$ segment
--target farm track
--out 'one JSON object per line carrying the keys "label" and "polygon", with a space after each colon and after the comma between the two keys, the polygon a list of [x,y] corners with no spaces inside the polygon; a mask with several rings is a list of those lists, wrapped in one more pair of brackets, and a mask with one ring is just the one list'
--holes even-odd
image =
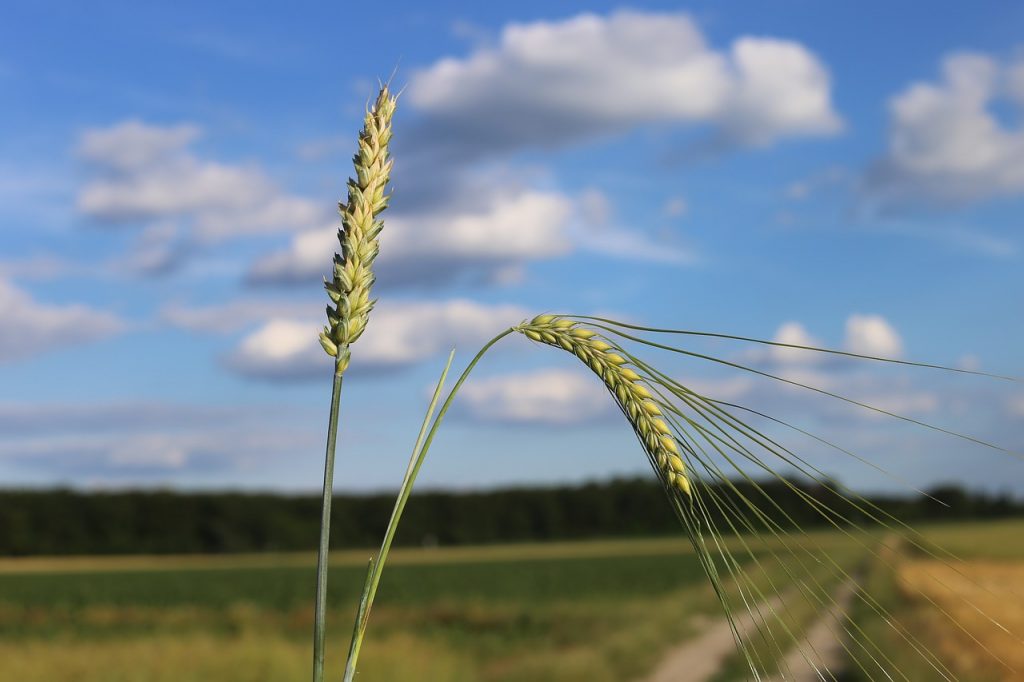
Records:
{"label": "farm track", "polygon": [[[851,603],[856,591],[856,584],[847,581],[836,591],[834,607],[812,623],[801,643],[786,654],[779,666],[785,673],[768,678],[765,682],[812,682],[837,679],[842,670],[845,652],[841,637],[843,633],[841,622]],[[703,627],[703,633],[682,643],[667,654],[654,671],[639,682],[705,682],[713,677],[736,649],[732,630],[727,620],[721,617]],[[736,619],[736,627],[741,637],[746,638],[754,633],[760,620],[747,613]],[[763,613],[769,613],[780,607],[783,600],[776,598],[760,605],[759,610]]]}
{"label": "farm track", "polygon": [[[666,655],[651,674],[640,682],[704,682],[712,677],[736,650],[733,632],[727,619],[721,618],[711,621],[702,628],[703,632],[677,646]],[[736,628],[741,637],[747,637],[757,629],[758,620],[747,612],[735,619]],[[779,607],[782,600],[777,598],[761,605],[761,611],[768,611]]]}
{"label": "farm track", "polygon": [[833,607],[812,623],[801,643],[787,654],[779,666],[785,673],[769,678],[768,682],[813,682],[838,679],[843,670],[846,653],[842,640],[846,636],[842,622],[854,599],[857,587],[852,580],[840,586],[835,595]]}

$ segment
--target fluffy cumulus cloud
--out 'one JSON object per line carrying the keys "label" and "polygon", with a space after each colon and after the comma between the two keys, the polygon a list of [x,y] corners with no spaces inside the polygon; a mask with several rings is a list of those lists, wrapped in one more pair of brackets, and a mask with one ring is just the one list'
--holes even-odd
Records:
{"label": "fluffy cumulus cloud", "polygon": [[[840,394],[880,409],[902,414],[923,416],[940,408],[940,397],[935,391],[917,386],[885,370],[893,367],[798,348],[767,347],[753,350],[743,355],[745,361],[792,384],[776,384],[767,380],[750,381],[748,376],[744,381],[732,384],[729,400],[750,401],[776,415],[786,410],[827,419],[880,418],[880,413],[847,405],[795,385],[799,384]],[[852,314],[846,319],[843,342],[836,348],[811,334],[803,324],[792,320],[781,325],[772,339],[775,343],[821,348],[833,347],[847,352],[883,358],[899,359],[903,353],[903,341],[897,330],[882,316],[869,314]],[[713,389],[721,389],[715,383]]]}
{"label": "fluffy cumulus cloud", "polygon": [[902,355],[902,341],[899,335],[889,322],[879,315],[866,315],[854,314],[849,317],[846,323],[845,349],[856,354],[896,359]]}
{"label": "fluffy cumulus cloud", "polygon": [[[800,322],[789,321],[781,325],[772,340],[777,343],[793,346],[823,347],[823,343],[812,336]],[[767,352],[773,361],[780,364],[798,364],[802,363],[811,364],[818,363],[823,359],[821,354],[796,348],[774,346],[769,348]]]}
{"label": "fluffy cumulus cloud", "polygon": [[[359,362],[353,362],[353,371],[383,371],[405,367],[459,345],[479,345],[503,329],[526,318],[528,314],[526,310],[514,305],[487,306],[464,299],[436,302],[382,301],[373,313],[373,321],[353,351]],[[271,318],[242,339],[227,359],[228,367],[244,375],[271,380],[298,380],[321,377],[330,365],[330,360],[318,343],[318,334],[323,323],[315,319]]]}
{"label": "fluffy cumulus cloud", "polygon": [[828,70],[808,48],[794,41],[761,37],[740,37],[723,51],[710,46],[689,15],[620,11],[607,16],[584,14],[561,21],[506,25],[496,46],[480,48],[464,58],[445,58],[413,75],[407,98],[426,118],[416,137],[433,152],[472,158],[527,147],[547,147],[629,130],[643,124],[708,124],[735,143],[761,145],[789,136],[835,134],[842,126],[832,106]]}
{"label": "fluffy cumulus cloud", "polygon": [[[883,316],[871,314],[850,314],[845,323],[845,332],[842,346],[836,349],[863,355],[896,359],[901,357],[903,350],[903,342],[898,332]],[[790,368],[832,364],[837,360],[836,356],[794,347],[772,346],[763,349],[757,349],[747,354],[748,359],[757,363]],[[780,325],[772,339],[774,343],[815,348],[831,348],[828,344],[811,334],[801,322],[789,321]]]}
{"label": "fluffy cumulus cloud", "polygon": [[[890,101],[890,125],[888,151],[869,170],[865,179],[865,190],[869,196],[885,205],[917,203],[936,204],[961,204],[993,197],[1024,194],[1024,125],[1019,120],[1024,111],[1024,58],[1008,65],[983,54],[958,53],[945,58],[939,82],[916,82]],[[1001,107],[1008,107],[1016,113],[1009,121],[998,112]]]}
{"label": "fluffy cumulus cloud", "polygon": [[[383,286],[438,285],[462,278],[499,283],[515,273],[527,262],[561,257],[582,249],[614,257],[680,264],[692,261],[692,256],[678,245],[657,242],[645,233],[616,226],[610,216],[611,206],[604,195],[591,189],[576,198],[553,190],[499,188],[486,185],[464,200],[457,199],[413,214],[400,212],[387,216],[385,229],[381,234],[381,253],[378,260],[378,280]],[[285,248],[258,259],[250,269],[249,278],[256,283],[309,282],[329,273],[332,254],[337,250],[336,229],[317,229],[296,234]]]}
{"label": "fluffy cumulus cloud", "polygon": [[[443,281],[464,273],[488,274],[527,260],[550,258],[563,255],[570,249],[567,231],[570,226],[572,203],[568,198],[557,192],[525,190],[518,192],[496,192],[481,204],[465,206],[444,205],[422,215],[390,215],[381,234],[380,281],[389,284],[416,284]],[[315,230],[296,235],[287,249],[269,255],[254,264],[249,276],[257,282],[302,281],[319,278],[329,267],[332,255],[337,249],[336,230]]]}
{"label": "fluffy cumulus cloud", "polygon": [[933,388],[915,385],[903,378],[875,372],[865,367],[858,371],[840,371],[834,365],[783,364],[771,369],[771,373],[791,383],[780,383],[769,379],[738,375],[727,379],[707,380],[686,380],[688,387],[711,398],[752,408],[779,419],[816,427],[811,430],[823,436],[823,428],[841,428],[867,420],[877,422],[893,419],[880,412],[844,402],[804,387],[811,387],[837,394],[880,410],[918,418],[934,414],[943,407],[942,395]]}
{"label": "fluffy cumulus cloud", "polygon": [[201,131],[192,125],[156,126],[137,121],[126,121],[108,128],[86,131],[81,137],[77,152],[90,171],[90,176],[77,195],[77,208],[83,214],[101,223],[116,224],[145,224],[176,221],[188,226],[199,241],[210,241],[235,236],[294,230],[326,222],[330,215],[323,208],[307,199],[285,193],[257,166],[227,164],[200,158],[190,148]]}
{"label": "fluffy cumulus cloud", "polygon": [[581,369],[577,371],[565,370],[544,370],[497,376],[471,381],[461,389],[462,409],[475,420],[496,423],[562,425],[583,423],[604,417],[614,412],[614,402],[597,379]]}
{"label": "fluffy cumulus cloud", "polygon": [[173,126],[151,126],[136,120],[131,120],[108,128],[87,130],[81,136],[78,148],[79,156],[85,160],[111,169],[125,172],[148,166],[165,157],[177,154],[200,136],[201,132],[197,126],[189,124]]}
{"label": "fluffy cumulus cloud", "polygon": [[81,305],[53,305],[38,302],[27,292],[20,289],[10,282],[0,279],[0,316],[3,320],[0,330],[0,363],[16,361],[55,349],[76,347],[86,342],[94,341],[114,335],[122,331],[125,325],[116,315]]}

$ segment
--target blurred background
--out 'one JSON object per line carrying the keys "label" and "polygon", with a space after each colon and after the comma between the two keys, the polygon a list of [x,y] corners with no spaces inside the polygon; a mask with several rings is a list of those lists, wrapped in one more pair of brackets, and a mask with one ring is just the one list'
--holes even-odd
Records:
{"label": "blurred background", "polygon": [[[339,667],[364,561],[379,538],[432,384],[452,346],[459,366],[503,328],[544,311],[599,315],[649,325],[734,334],[1020,376],[1024,315],[1021,210],[1024,205],[1024,9],[1017,3],[786,2],[601,3],[288,3],[14,3],[0,24],[0,372],[0,561],[0,678],[21,680],[304,679],[331,368],[316,339],[327,300],[319,284],[329,268],[357,131],[382,79],[402,90],[394,126],[393,202],[384,219],[373,317],[355,352],[342,406],[330,666]],[[570,357],[510,337],[489,355],[462,394],[425,465],[397,564],[383,587],[367,651],[367,679],[641,679],[718,613],[632,434],[594,379]],[[1022,464],[1004,453],[710,363],[660,358],[684,383],[719,399],[767,409],[880,465],[877,469],[807,438],[791,442],[830,476],[916,523],[957,522],[934,531],[986,566],[1022,528],[1010,520],[1024,505]],[[1018,450],[1024,442],[1024,391],[1018,384],[719,341],[685,340],[688,347]],[[971,660],[972,640],[937,629],[934,647]],[[700,679],[742,679],[725,643],[720,665]]]}

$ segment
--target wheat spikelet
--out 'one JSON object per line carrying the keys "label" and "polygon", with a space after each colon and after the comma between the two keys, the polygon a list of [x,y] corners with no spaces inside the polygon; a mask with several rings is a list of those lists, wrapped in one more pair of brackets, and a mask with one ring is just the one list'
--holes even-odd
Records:
{"label": "wheat spikelet", "polygon": [[621,349],[599,337],[596,332],[571,320],[550,315],[540,315],[514,329],[532,340],[559,348],[572,353],[602,379],[629,420],[645,450],[658,467],[668,486],[691,496],[692,492],[690,479],[671,428],[662,417],[661,409],[651,393],[642,383],[642,377],[633,369],[627,366],[628,361],[619,353]]}
{"label": "wheat spikelet", "polygon": [[332,280],[324,284],[332,304],[327,307],[328,324],[320,335],[320,342],[326,352],[336,358],[336,374],[342,374],[350,362],[350,347],[363,333],[375,301],[369,298],[374,279],[372,266],[379,250],[378,236],[384,224],[377,216],[387,207],[390,195],[385,194],[393,161],[388,155],[391,136],[391,121],[398,99],[383,85],[375,102],[365,115],[364,126],[359,136],[358,151],[353,158],[356,178],[349,178],[347,203],[338,204],[343,224],[338,233],[340,252],[335,255]]}

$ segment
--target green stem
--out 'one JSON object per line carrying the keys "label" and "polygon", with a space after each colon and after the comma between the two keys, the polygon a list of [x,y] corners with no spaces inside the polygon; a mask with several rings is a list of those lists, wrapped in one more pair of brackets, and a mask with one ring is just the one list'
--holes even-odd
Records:
{"label": "green stem", "polygon": [[330,525],[338,420],[343,374],[336,370],[334,376],[325,461],[322,507],[321,529],[317,563],[313,655],[313,682],[324,682],[324,649],[326,629],[326,597],[328,570],[328,559],[330,540]]}
{"label": "green stem", "polygon": [[434,411],[453,357],[449,357],[448,363],[437,385],[419,434],[376,561],[372,562],[364,588],[360,609],[354,629],[343,682],[352,682],[355,675],[357,662],[370,613],[381,575],[403,512],[420,469],[439,426],[452,403],[457,392],[484,354],[498,341],[515,330],[509,328],[493,338],[481,349],[462,373],[440,409],[428,432],[427,426]]}

